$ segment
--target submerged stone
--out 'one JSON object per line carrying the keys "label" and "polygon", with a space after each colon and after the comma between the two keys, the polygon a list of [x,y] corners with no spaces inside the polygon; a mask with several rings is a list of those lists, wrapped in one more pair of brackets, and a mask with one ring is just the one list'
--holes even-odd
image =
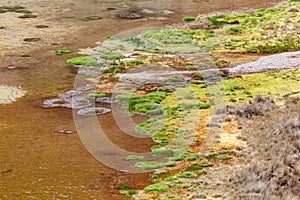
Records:
{"label": "submerged stone", "polygon": [[77,131],[70,130],[66,130],[60,129],[62,130],[58,130],[54,131],[57,133],[68,134],[75,134],[76,132]]}
{"label": "submerged stone", "polygon": [[75,96],[77,96],[81,94],[82,94],[82,92],[73,90],[71,90],[67,92],[59,95],[57,96],[61,99],[70,99]]}
{"label": "submerged stone", "polygon": [[84,97],[80,97],[78,98],[72,98],[71,108],[74,109],[79,109],[86,108],[92,105],[89,100],[90,99],[88,99]]}
{"label": "submerged stone", "polygon": [[69,107],[71,106],[71,102],[65,99],[56,98],[54,99],[50,99],[43,102],[43,106],[46,108],[61,107]]}
{"label": "submerged stone", "polygon": [[76,91],[86,91],[94,89],[94,87],[89,85],[87,85],[82,87],[76,88]]}
{"label": "submerged stone", "polygon": [[93,116],[105,114],[111,112],[111,110],[107,108],[98,107],[94,107],[92,108],[88,108],[80,109],[77,113],[78,115],[85,116]]}
{"label": "submerged stone", "polygon": [[70,94],[66,94],[68,93],[59,95],[59,98],[50,99],[43,102],[43,106],[46,108],[61,107],[76,109],[80,109],[88,107],[92,105],[88,98],[81,96],[73,96]]}
{"label": "submerged stone", "polygon": [[124,19],[140,19],[144,17],[142,14],[137,13],[133,12],[128,12],[130,13],[123,13],[118,15],[119,18]]}
{"label": "submerged stone", "polygon": [[96,76],[101,74],[101,71],[94,70],[84,69],[79,69],[77,73],[77,74],[81,75],[92,76]]}
{"label": "submerged stone", "polygon": [[119,101],[111,97],[100,97],[102,98],[97,98],[96,97],[95,102],[99,103],[103,103],[112,104],[120,102]]}

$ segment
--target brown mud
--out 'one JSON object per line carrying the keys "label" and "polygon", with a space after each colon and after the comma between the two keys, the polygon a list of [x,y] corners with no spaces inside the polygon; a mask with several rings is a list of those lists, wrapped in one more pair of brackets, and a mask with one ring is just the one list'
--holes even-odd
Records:
{"label": "brown mud", "polygon": [[[225,3],[219,0],[203,1],[144,1],[139,6],[173,10],[174,14],[164,16],[164,20],[159,19],[160,16],[149,16],[142,19],[132,20],[119,19],[116,15],[131,8],[136,8],[135,1],[126,1],[126,5],[115,11],[110,12],[105,10],[108,4],[104,6],[97,1],[62,1],[58,0],[51,3],[42,0],[33,2],[12,0],[1,2],[0,6],[23,6],[33,11],[38,17],[34,19],[23,19],[26,21],[16,21],[12,20],[15,14],[6,18],[0,18],[1,25],[0,42],[1,57],[0,68],[0,84],[4,84],[20,86],[27,91],[26,96],[11,104],[5,105],[0,105],[0,199],[128,199],[116,190],[121,184],[127,184],[135,189],[141,189],[150,183],[146,174],[129,174],[111,169],[103,165],[91,156],[82,144],[77,134],[66,135],[54,132],[61,129],[70,130],[75,130],[72,114],[72,110],[62,108],[46,109],[41,106],[43,101],[72,89],[75,76],[71,67],[65,65],[65,60],[76,56],[76,53],[60,56],[55,55],[55,50],[65,48],[76,51],[81,48],[92,47],[105,36],[112,35],[131,29],[145,27],[161,27],[181,20],[183,16],[203,14],[216,11],[243,10],[271,6],[279,0],[265,1],[231,0]],[[111,140],[117,145],[127,150],[146,152],[153,143],[148,140],[137,140],[125,135],[115,126],[111,115],[107,115],[103,122]],[[34,27],[42,23],[51,25],[53,30],[49,32]],[[42,39],[36,42],[26,43],[21,40],[33,37]],[[96,20],[82,20],[90,16],[101,16]],[[9,65],[17,66],[15,69],[6,70]],[[27,54],[31,57],[23,57]],[[4,13],[3,16],[11,13]],[[20,25],[24,29],[19,29]]]}

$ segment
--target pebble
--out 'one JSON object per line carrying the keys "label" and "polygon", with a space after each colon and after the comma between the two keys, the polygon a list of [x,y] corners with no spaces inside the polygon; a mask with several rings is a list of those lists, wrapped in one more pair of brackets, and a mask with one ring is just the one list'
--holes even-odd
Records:
{"label": "pebble", "polygon": [[66,130],[60,129],[62,130],[56,130],[55,133],[69,134],[73,134],[77,132],[76,131],[70,130]]}
{"label": "pebble", "polygon": [[6,68],[8,69],[16,69],[18,67],[11,65]]}
{"label": "pebble", "polygon": [[26,38],[24,39],[23,40],[23,41],[28,42],[36,42],[42,39],[38,38]]}

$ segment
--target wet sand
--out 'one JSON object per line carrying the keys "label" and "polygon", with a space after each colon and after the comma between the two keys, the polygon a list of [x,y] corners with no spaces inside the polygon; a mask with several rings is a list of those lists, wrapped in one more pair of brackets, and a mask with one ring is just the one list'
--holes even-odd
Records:
{"label": "wet sand", "polygon": [[[57,0],[49,2],[44,0],[34,1],[5,0],[1,2],[0,6],[24,6],[39,17],[31,19],[24,19],[16,18],[22,14],[12,13],[0,14],[0,25],[5,28],[0,30],[0,46],[1,58],[0,69],[4,69],[11,64],[18,68],[9,70],[0,70],[0,84],[20,86],[27,91],[26,96],[11,104],[0,106],[0,199],[128,199],[124,196],[119,194],[116,188],[125,183],[136,189],[141,189],[150,183],[146,174],[128,174],[110,169],[93,158],[84,147],[77,134],[67,135],[54,132],[61,129],[75,130],[72,111],[67,109],[46,109],[42,107],[43,100],[54,97],[73,88],[73,83],[76,75],[73,68],[65,65],[65,60],[76,56],[76,53],[60,56],[55,56],[55,50],[64,48],[76,51],[81,48],[93,47],[96,41],[101,41],[104,36],[112,35],[135,28],[150,27],[158,27],[181,21],[182,17],[186,15],[195,15],[225,10],[242,10],[269,6],[278,1],[247,1],[243,0],[223,2],[219,0],[203,1],[188,1],[184,3],[180,1],[96,1],[69,1]],[[108,115],[103,121],[114,143],[127,150],[141,152],[147,152],[153,143],[149,140],[136,140],[122,133],[114,124],[112,116]],[[128,9],[138,9],[142,7],[154,9],[166,9],[174,11],[174,14],[164,15],[149,14],[145,18],[137,20],[123,20],[116,17],[117,14]],[[103,19],[86,21],[82,19],[91,16],[99,16]],[[24,42],[23,38],[41,38],[36,42]],[[41,29],[36,28],[36,25],[49,25],[49,28]],[[107,11],[107,7],[117,7],[117,11]],[[22,54],[30,55],[30,57],[21,57]]]}

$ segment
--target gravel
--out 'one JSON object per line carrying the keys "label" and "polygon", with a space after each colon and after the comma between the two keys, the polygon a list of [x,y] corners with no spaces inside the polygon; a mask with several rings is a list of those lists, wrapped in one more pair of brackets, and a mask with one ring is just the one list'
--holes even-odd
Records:
{"label": "gravel", "polygon": [[278,70],[294,68],[300,68],[300,51],[295,51],[297,52],[291,52],[275,54],[270,56],[266,56],[261,58],[256,61],[243,64],[241,64],[233,68],[229,69],[229,73],[233,75],[236,74],[243,74],[254,73],[263,72],[269,70]]}

